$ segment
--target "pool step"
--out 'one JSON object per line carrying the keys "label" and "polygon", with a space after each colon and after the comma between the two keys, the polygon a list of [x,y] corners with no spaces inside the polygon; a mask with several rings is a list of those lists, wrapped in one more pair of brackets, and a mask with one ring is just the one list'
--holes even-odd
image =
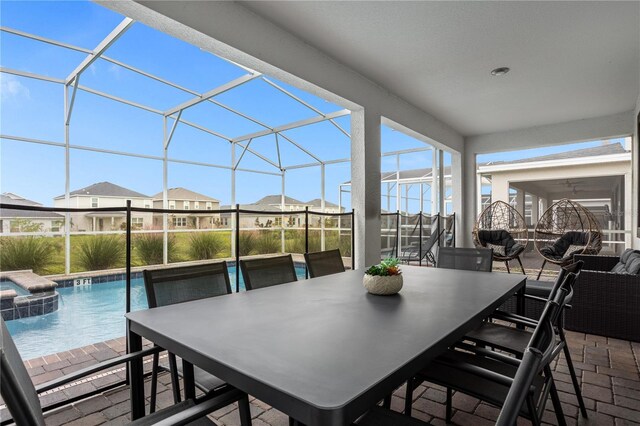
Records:
{"label": "pool step", "polygon": [[0,281],[11,281],[17,286],[29,292],[29,295],[19,296],[15,290],[6,290],[0,291],[0,316],[6,321],[14,320],[51,313],[58,309],[58,303],[59,295],[55,290],[57,283],[40,276],[34,273],[30,270],[24,271],[10,271],[0,273]]}
{"label": "pool step", "polygon": [[25,270],[21,271],[9,271],[0,273],[0,280],[7,280],[11,281],[20,287],[28,291],[32,294],[48,292],[54,291],[57,283],[34,273],[30,270]]}

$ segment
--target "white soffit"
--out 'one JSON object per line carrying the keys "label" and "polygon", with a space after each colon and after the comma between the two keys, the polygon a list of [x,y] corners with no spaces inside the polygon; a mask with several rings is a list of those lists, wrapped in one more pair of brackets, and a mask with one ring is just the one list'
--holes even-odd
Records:
{"label": "white soffit", "polygon": [[[533,2],[525,1],[503,2],[351,2],[317,1],[312,2],[250,1],[241,4],[422,109],[449,124],[466,136],[498,132],[615,114],[633,109],[640,89],[640,2]],[[502,66],[511,67],[511,72],[501,77],[490,76],[490,70]]]}

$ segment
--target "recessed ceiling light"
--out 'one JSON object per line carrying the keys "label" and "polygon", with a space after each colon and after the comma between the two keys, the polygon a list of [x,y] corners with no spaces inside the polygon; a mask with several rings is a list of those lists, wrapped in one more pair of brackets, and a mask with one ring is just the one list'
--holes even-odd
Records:
{"label": "recessed ceiling light", "polygon": [[491,71],[491,75],[496,76],[502,76],[506,74],[510,71],[510,68],[508,67],[501,67],[494,69]]}

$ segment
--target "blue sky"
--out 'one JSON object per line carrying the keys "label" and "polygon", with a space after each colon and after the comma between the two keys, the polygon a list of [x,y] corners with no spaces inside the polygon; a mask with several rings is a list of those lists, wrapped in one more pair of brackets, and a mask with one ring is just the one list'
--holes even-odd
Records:
{"label": "blue sky", "polygon": [[[212,54],[136,22],[122,37],[107,50],[106,55],[199,93],[205,92],[246,74],[244,70]],[[70,128],[70,144],[161,157],[163,132],[161,116],[78,90]],[[1,1],[0,18],[4,26],[92,50],[124,17],[93,3],[81,1],[63,2]],[[0,133],[64,143],[63,85],[1,73],[2,93],[0,115]],[[51,206],[53,197],[65,193],[64,148],[2,139],[0,143],[0,192],[12,192]],[[72,149],[70,155],[70,188],[74,190],[102,181],[109,181],[149,195],[162,191],[162,161]],[[160,110],[165,110],[190,99],[193,95],[142,76],[104,60],[97,60],[80,78],[81,85]],[[0,64],[5,67],[63,79],[85,58],[85,54],[2,32],[0,36]],[[272,127],[312,117],[315,113],[261,80],[254,80],[216,97],[217,101],[251,116]],[[231,148],[229,142],[180,123],[177,127],[168,152],[169,158],[230,166]],[[169,166],[169,187],[181,186],[230,203],[230,170],[171,162]],[[350,157],[349,139],[327,121],[285,132],[288,136],[324,161]],[[183,118],[230,137],[235,137],[261,130],[260,126],[207,101],[183,111]],[[281,177],[240,172],[237,176],[237,202],[250,203],[266,195],[281,192]],[[287,171],[286,194],[304,201],[320,197],[320,167]],[[338,184],[350,180],[350,165],[345,163],[326,166],[326,198],[338,203]],[[422,142],[382,126],[382,152],[426,146]],[[341,107],[283,83],[271,79],[324,113],[339,111]],[[313,159],[281,138],[279,143],[283,165],[311,163]],[[253,140],[250,148],[277,163],[276,138],[272,135]],[[401,155],[400,169],[431,167],[431,152]],[[246,153],[239,167],[273,172],[277,169],[250,153]],[[395,170],[395,157],[382,157],[382,170]],[[345,130],[350,131],[350,118],[346,116],[336,120]],[[497,155],[500,159],[519,158],[517,153]],[[342,203],[349,208],[349,196]],[[540,152],[549,153],[552,149],[547,148]]]}

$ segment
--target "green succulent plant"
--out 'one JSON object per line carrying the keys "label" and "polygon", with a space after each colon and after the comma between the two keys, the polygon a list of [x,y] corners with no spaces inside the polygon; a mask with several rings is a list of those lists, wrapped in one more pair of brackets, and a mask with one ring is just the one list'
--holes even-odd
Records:
{"label": "green succulent plant", "polygon": [[396,258],[387,258],[382,261],[378,264],[372,266],[365,271],[366,274],[376,276],[391,276],[400,275],[401,271],[399,267],[399,260]]}

